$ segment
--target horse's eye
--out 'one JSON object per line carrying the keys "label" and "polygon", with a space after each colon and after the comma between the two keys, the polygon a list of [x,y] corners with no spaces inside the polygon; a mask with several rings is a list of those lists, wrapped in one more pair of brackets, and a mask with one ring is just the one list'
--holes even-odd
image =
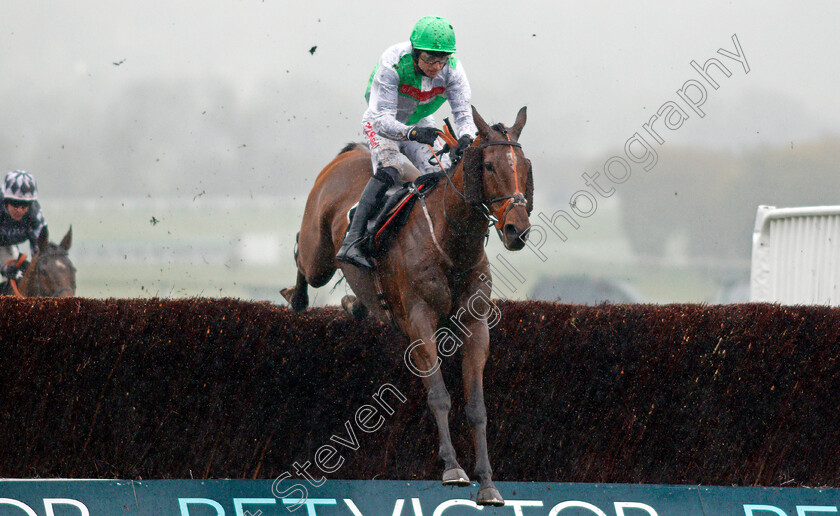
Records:
{"label": "horse's eye", "polygon": [[492,172],[494,171],[493,163],[489,162],[485,162],[484,165],[485,170]]}

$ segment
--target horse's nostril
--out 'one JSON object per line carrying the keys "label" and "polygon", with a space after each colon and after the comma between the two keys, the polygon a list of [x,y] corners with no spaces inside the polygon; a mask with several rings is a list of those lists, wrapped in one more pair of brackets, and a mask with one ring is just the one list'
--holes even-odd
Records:
{"label": "horse's nostril", "polygon": [[513,224],[505,224],[503,229],[505,236],[508,241],[511,241],[519,236],[519,232],[517,227]]}
{"label": "horse's nostril", "polygon": [[520,250],[525,246],[528,231],[523,231],[519,229],[519,227],[513,224],[506,224],[503,229],[505,247],[510,250]]}

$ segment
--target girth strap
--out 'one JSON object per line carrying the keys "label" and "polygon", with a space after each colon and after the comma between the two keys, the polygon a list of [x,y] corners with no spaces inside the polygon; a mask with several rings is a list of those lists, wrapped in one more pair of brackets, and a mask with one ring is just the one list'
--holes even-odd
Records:
{"label": "girth strap", "polygon": [[401,330],[395,318],[388,302],[382,286],[378,271],[379,267],[378,260],[374,260],[374,268],[371,272],[373,276],[377,294],[377,298],[379,302],[381,309],[386,312],[390,321],[395,328],[400,331]]}

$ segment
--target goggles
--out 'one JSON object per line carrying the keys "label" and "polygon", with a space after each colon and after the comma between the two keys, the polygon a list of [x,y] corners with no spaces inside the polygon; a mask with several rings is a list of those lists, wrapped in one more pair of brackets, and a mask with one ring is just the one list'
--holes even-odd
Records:
{"label": "goggles", "polygon": [[10,206],[17,208],[23,208],[31,206],[32,201],[21,200],[15,199],[5,199],[5,203]]}
{"label": "goggles", "polygon": [[447,54],[443,56],[435,56],[428,54],[422,51],[419,56],[420,60],[429,65],[446,65],[449,61],[451,56]]}

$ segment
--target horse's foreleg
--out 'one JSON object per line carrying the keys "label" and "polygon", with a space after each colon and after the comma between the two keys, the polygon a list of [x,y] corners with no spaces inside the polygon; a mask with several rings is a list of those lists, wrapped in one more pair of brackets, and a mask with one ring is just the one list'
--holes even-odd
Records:
{"label": "horse's foreleg", "polygon": [[341,299],[341,305],[347,315],[357,322],[363,320],[368,316],[369,312],[368,308],[356,296],[346,295]]}
{"label": "horse's foreleg", "polygon": [[279,292],[288,301],[295,312],[300,312],[306,309],[308,305],[308,285],[305,277],[301,271],[299,249],[300,231],[296,235],[296,240],[293,253],[297,270],[296,286],[283,289]]}
{"label": "horse's foreleg", "polygon": [[411,364],[407,364],[413,373],[421,377],[427,392],[427,403],[435,419],[439,438],[439,456],[444,462],[443,485],[469,485],[469,478],[458,463],[455,450],[452,444],[448,419],[451,408],[451,397],[445,385],[440,368],[440,362],[437,352],[436,343],[433,338],[434,330],[433,322],[438,320],[430,311],[414,309],[410,318],[408,335],[412,338],[410,353]]}
{"label": "horse's foreleg", "polygon": [[435,418],[439,436],[439,456],[444,462],[444,472],[442,480],[444,485],[451,485],[466,486],[470,484],[469,478],[457,461],[456,453],[452,444],[448,419],[451,406],[451,397],[445,385],[439,368],[428,380],[424,379],[427,390],[427,402]]}
{"label": "horse's foreleg", "polygon": [[504,505],[504,500],[492,482],[492,469],[490,463],[486,436],[487,418],[483,390],[483,372],[489,353],[489,333],[486,322],[480,319],[468,327],[472,334],[466,341],[463,350],[462,372],[464,384],[466,403],[465,412],[472,431],[476,459],[475,472],[479,479],[480,489],[477,498],[477,504],[499,506]]}

